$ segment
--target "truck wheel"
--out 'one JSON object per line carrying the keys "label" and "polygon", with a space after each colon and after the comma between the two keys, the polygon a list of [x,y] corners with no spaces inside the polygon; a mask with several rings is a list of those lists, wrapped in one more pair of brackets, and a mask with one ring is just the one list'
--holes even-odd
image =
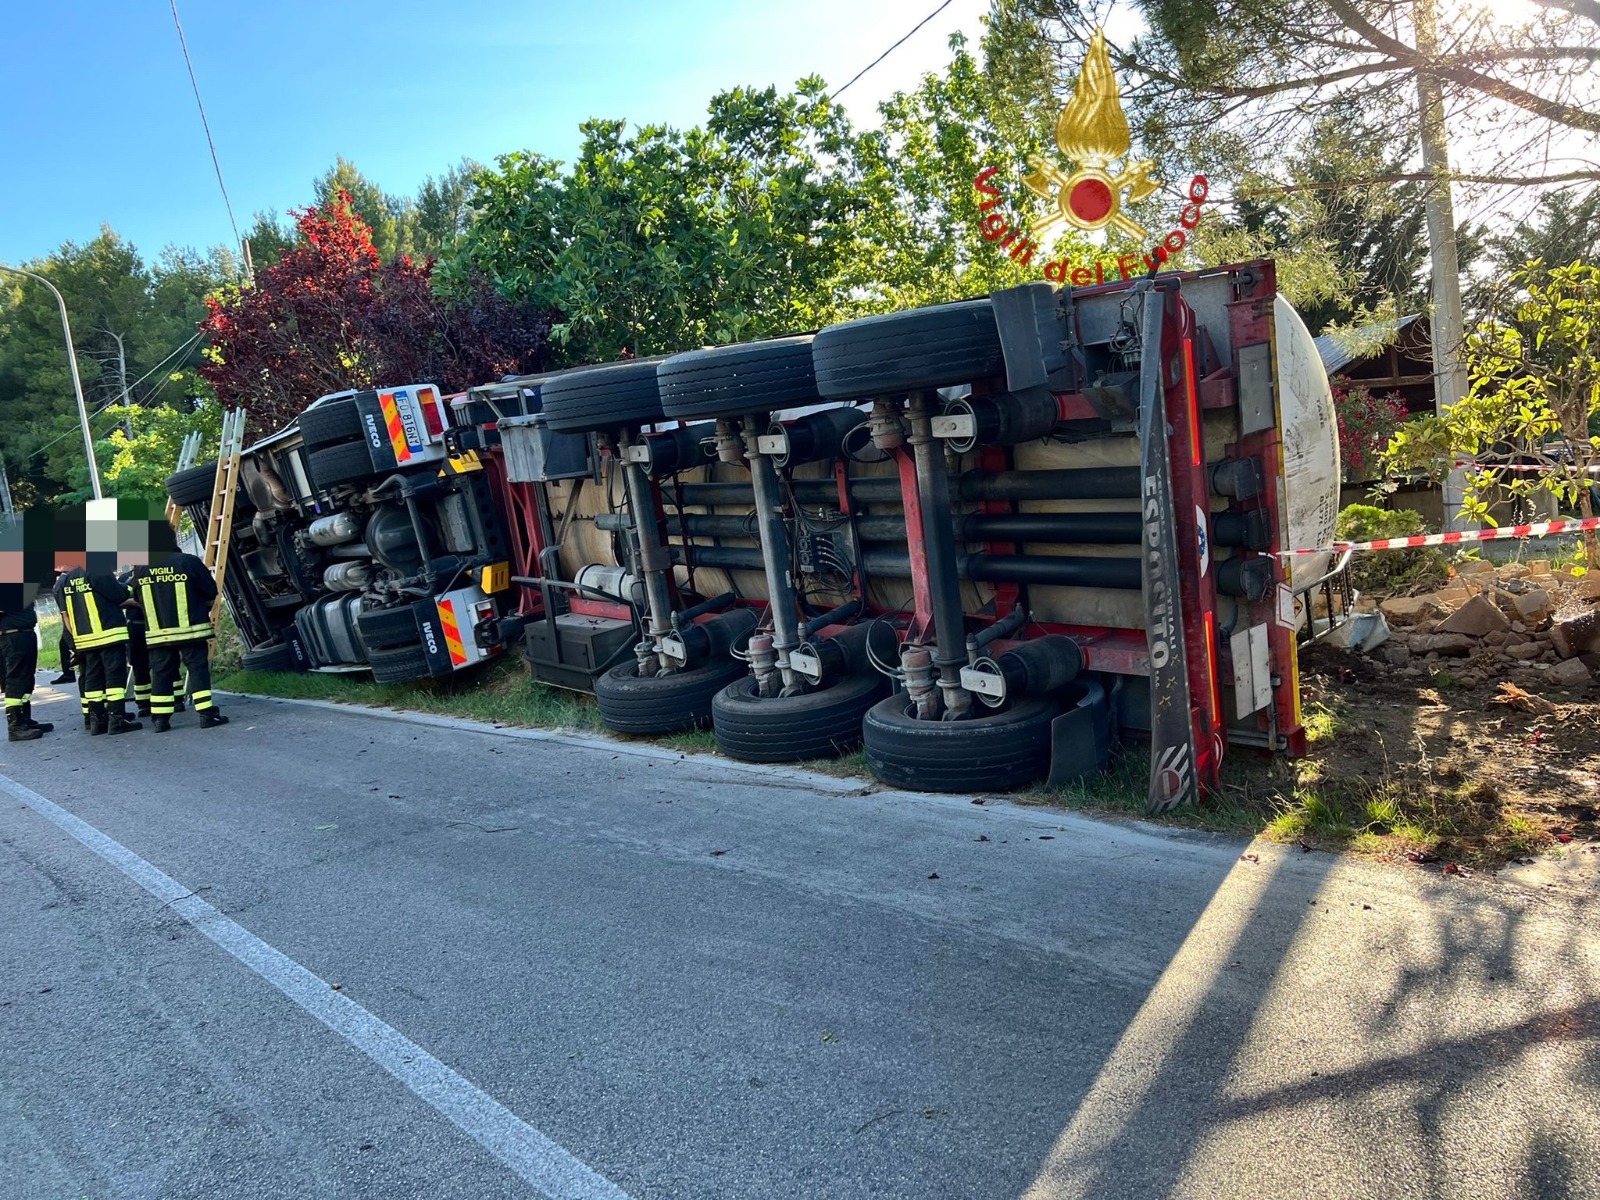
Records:
{"label": "truck wheel", "polygon": [[431,612],[434,606],[432,601],[421,601],[416,603],[393,608],[367,610],[357,614],[356,623],[361,640],[370,652],[418,644],[420,636],[416,613],[419,604],[426,604]]}
{"label": "truck wheel", "polygon": [[427,677],[431,674],[425,652],[420,642],[408,646],[369,651],[368,659],[374,681],[381,683],[405,682]]}
{"label": "truck wheel", "polygon": [[790,697],[759,697],[754,676],[747,676],[718,692],[712,703],[712,718],[718,749],[728,756],[745,762],[773,763],[837,757],[854,749],[861,743],[863,715],[887,692],[888,680],[874,671],[850,675],[821,690]]}
{"label": "truck wheel", "polygon": [[741,661],[729,659],[663,676],[642,677],[635,674],[636,664],[629,661],[612,669],[596,681],[595,692],[601,717],[608,730],[631,734],[662,734],[709,726],[713,696],[749,670]]}
{"label": "truck wheel", "polygon": [[811,335],[718,347],[675,355],[658,365],[658,375],[664,415],[679,419],[733,416],[816,403],[819,398],[816,388]]}
{"label": "truck wheel", "polygon": [[367,445],[364,441],[334,445],[310,452],[306,456],[307,471],[314,486],[320,490],[369,478],[376,474]]}
{"label": "truck wheel", "polygon": [[827,327],[815,336],[813,354],[818,391],[827,398],[852,399],[967,383],[1004,374],[1004,360],[994,314],[988,299],[950,304],[854,320]]}
{"label": "truck wheel", "polygon": [[1059,704],[1051,698],[1027,697],[1005,710],[955,722],[920,720],[908,715],[908,699],[902,694],[887,698],[868,711],[862,725],[867,762],[874,776],[883,782],[912,790],[953,793],[1002,791],[1021,787],[1043,778],[1049,767],[1052,720],[1059,714]]}
{"label": "truck wheel", "polygon": [[308,408],[299,417],[298,426],[303,447],[307,452],[329,446],[360,439],[364,440],[365,435],[354,397]]}
{"label": "truck wheel", "polygon": [[297,672],[298,663],[290,647],[283,643],[277,642],[243,651],[241,658],[241,669],[248,672]]}
{"label": "truck wheel", "polygon": [[[188,506],[207,503],[211,500],[215,485],[216,465],[215,461],[174,474],[169,477],[166,484],[168,494],[178,506]],[[236,494],[234,515],[236,520],[253,515],[257,510],[256,504],[241,483]]]}
{"label": "truck wheel", "polygon": [[543,410],[549,428],[556,432],[586,432],[653,423],[664,417],[656,372],[658,358],[618,362],[557,376],[546,381],[541,388]]}
{"label": "truck wheel", "polygon": [[167,493],[174,503],[181,506],[209,502],[214,494],[217,464],[214,460],[208,463],[193,467],[172,475],[166,481]]}

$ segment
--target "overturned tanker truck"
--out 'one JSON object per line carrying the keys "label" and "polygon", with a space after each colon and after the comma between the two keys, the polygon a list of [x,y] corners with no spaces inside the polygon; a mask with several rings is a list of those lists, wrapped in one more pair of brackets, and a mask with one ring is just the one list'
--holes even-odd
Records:
{"label": "overturned tanker truck", "polygon": [[[594,694],[605,725],[644,736],[709,725],[723,754],[753,762],[805,761],[862,748],[873,775],[892,785],[931,791],[995,791],[1095,774],[1123,741],[1149,745],[1151,808],[1167,809],[1214,785],[1228,749],[1301,754],[1296,634],[1312,617],[1310,596],[1337,568],[1325,556],[1278,553],[1331,542],[1340,468],[1331,396],[1308,330],[1277,293],[1272,263],[1261,262],[1078,289],[1032,284],[973,300],[846,322],[806,335],[508,379],[424,407],[356,454],[359,415],[418,388],[326,398],[250,453],[270,470],[245,476],[255,506],[227,595],[253,654],[301,659],[439,675],[519,647],[538,680]],[[446,601],[459,619],[442,661],[416,650]]]}
{"label": "overturned tanker truck", "polygon": [[489,645],[521,644],[537,678],[594,692],[608,727],[645,735],[710,723],[723,753],[751,761],[796,761],[863,747],[872,772],[885,782],[926,791],[992,790],[1075,779],[1103,769],[1118,741],[1138,738],[1151,746],[1151,807],[1168,808],[1215,784],[1227,748],[1303,753],[1295,633],[1309,618],[1308,594],[1330,574],[1329,558],[1277,553],[1331,542],[1340,467],[1331,397],[1307,329],[1276,291],[1272,263],[1254,263],[1070,291],[1036,283],[977,300],[842,323],[810,336],[736,345],[511,381],[476,392],[539,396],[502,419],[464,411],[484,456],[500,459],[519,549],[511,584],[522,599],[480,634]]}

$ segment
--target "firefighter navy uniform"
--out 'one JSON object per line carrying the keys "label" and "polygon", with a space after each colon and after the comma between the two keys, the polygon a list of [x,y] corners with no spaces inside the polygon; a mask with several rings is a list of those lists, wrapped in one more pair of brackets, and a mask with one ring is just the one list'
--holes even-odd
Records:
{"label": "firefighter navy uniform", "polygon": [[[146,637],[146,628],[143,613],[137,604],[126,611],[129,630],[128,655],[132,684],[132,693],[139,716],[151,715],[151,702],[152,684],[150,658]],[[118,580],[131,591],[133,573],[131,569]],[[138,597],[135,593],[134,598],[137,603]]]}
{"label": "firefighter navy uniform", "polygon": [[25,741],[36,740],[52,729],[54,725],[33,721],[31,710],[31,699],[37,667],[37,616],[32,603],[23,608],[0,610],[0,667],[3,671],[4,702],[8,741]]}
{"label": "firefighter navy uniform", "polygon": [[66,625],[72,632],[76,656],[80,657],[80,694],[88,704],[91,734],[116,734],[143,728],[138,722],[130,719],[126,711],[128,626],[123,606],[130,598],[129,590],[109,574],[86,575],[82,568],[76,568],[57,579],[54,591]]}
{"label": "firefighter navy uniform", "polygon": [[175,688],[180,662],[187,671],[189,698],[205,729],[228,723],[212,699],[207,642],[215,635],[209,615],[219,592],[210,572],[199,558],[181,551],[167,555],[160,564],[135,568],[133,579],[136,597],[143,611],[152,672],[151,713],[155,732],[168,732],[175,704]]}

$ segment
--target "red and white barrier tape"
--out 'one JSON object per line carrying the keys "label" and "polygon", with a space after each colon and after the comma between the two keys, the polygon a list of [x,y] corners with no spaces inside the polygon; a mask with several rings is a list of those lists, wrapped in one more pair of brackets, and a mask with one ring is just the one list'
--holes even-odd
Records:
{"label": "red and white barrier tape", "polygon": [[1540,464],[1486,462],[1477,460],[1455,460],[1455,467],[1473,467],[1482,470],[1539,473],[1550,473],[1565,470],[1581,473],[1600,473],[1600,465],[1580,469],[1562,465]]}
{"label": "red and white barrier tape", "polygon": [[1558,520],[1539,523],[1383,539],[1354,543],[1335,543],[1325,547],[1277,552],[1283,556],[1358,551],[1400,549],[1468,543],[1500,539],[1525,538],[1600,529],[1600,516],[1591,518]]}

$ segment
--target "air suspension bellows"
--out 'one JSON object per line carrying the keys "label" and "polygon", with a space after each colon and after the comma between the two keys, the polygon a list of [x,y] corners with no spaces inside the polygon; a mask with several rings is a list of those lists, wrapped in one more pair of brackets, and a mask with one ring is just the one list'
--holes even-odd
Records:
{"label": "air suspension bellows", "polygon": [[989,707],[1000,707],[1008,701],[1028,694],[1043,695],[1058,691],[1072,682],[1082,670],[1083,655],[1078,643],[1066,635],[1050,635],[1025,642],[1001,655],[980,658],[962,672],[963,685]]}
{"label": "air suspension bellows", "polygon": [[946,416],[967,418],[965,431],[949,440],[950,449],[965,455],[981,445],[1010,446],[1045,437],[1054,429],[1059,411],[1056,401],[1048,390],[1040,388],[1021,392],[969,396],[950,402],[945,409]]}
{"label": "air suspension bellows", "polygon": [[869,418],[867,414],[853,407],[840,407],[809,414],[792,421],[773,423],[762,442],[763,448],[773,455],[774,463],[779,469],[810,462],[831,460],[837,456],[845,436]]}
{"label": "air suspension bellows", "polygon": [[659,646],[662,656],[681,668],[701,663],[729,658],[734,647],[755,629],[759,619],[757,609],[743,607],[721,612],[704,620],[681,622],[673,631],[662,638]]}
{"label": "air suspension bellows", "polygon": [[716,456],[713,444],[716,434],[715,422],[705,422],[666,431],[642,434],[628,449],[628,461],[640,465],[651,478],[658,478],[703,465],[714,460]]}

